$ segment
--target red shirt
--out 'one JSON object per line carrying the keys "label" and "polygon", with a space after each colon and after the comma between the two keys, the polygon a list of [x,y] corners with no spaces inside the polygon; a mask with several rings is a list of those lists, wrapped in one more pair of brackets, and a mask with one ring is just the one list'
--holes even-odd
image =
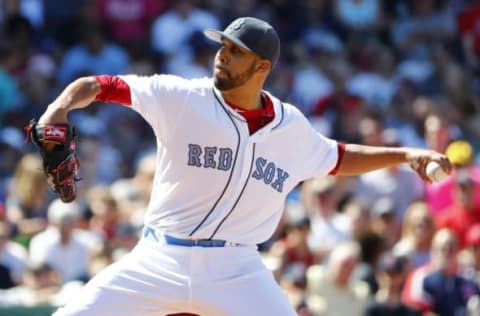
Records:
{"label": "red shirt", "polygon": [[480,5],[474,5],[461,12],[458,16],[458,26],[460,34],[463,36],[467,34],[471,34],[474,39],[474,49],[477,55],[480,55]]}
{"label": "red shirt", "polygon": [[275,115],[272,101],[266,94],[262,94],[262,100],[264,105],[262,108],[253,110],[246,110],[239,107],[231,103],[227,102],[226,103],[245,118],[247,122],[250,134],[251,135],[269,123],[274,119]]}
{"label": "red shirt", "polygon": [[466,233],[471,226],[476,223],[480,223],[480,209],[476,208],[472,210],[465,210],[462,206],[456,205],[451,205],[453,206],[445,210],[438,218],[436,222],[437,229],[444,228],[448,228],[455,232],[458,238],[460,247],[463,248],[465,244]]}
{"label": "red shirt", "polygon": [[149,34],[152,21],[167,9],[169,1],[165,0],[97,0],[97,6],[100,16],[105,23],[113,37],[117,40],[122,42],[127,41],[139,40],[144,40],[148,39]]}

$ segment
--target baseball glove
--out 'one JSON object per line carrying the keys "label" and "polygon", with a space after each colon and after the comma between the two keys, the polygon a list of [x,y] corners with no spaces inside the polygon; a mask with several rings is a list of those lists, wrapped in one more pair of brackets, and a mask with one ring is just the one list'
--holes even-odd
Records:
{"label": "baseball glove", "polygon": [[34,145],[38,147],[42,158],[44,171],[47,177],[47,181],[53,191],[57,193],[62,201],[66,203],[71,202],[76,198],[76,183],[79,179],[77,176],[79,169],[79,162],[76,155],[75,142],[76,136],[74,127],[68,124],[39,124],[33,118],[25,128],[27,135],[27,139],[30,139]]}

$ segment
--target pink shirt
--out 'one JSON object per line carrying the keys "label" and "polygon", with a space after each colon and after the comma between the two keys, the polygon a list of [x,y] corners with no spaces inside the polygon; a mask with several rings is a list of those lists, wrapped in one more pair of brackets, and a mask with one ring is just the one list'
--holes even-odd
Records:
{"label": "pink shirt", "polygon": [[[430,210],[433,216],[436,217],[444,210],[453,203],[454,180],[455,174],[455,170],[451,175],[444,180],[438,183],[426,184],[426,200]],[[476,190],[475,197],[476,205],[480,207],[480,167],[476,166],[471,166],[470,170],[472,177],[476,183]]]}

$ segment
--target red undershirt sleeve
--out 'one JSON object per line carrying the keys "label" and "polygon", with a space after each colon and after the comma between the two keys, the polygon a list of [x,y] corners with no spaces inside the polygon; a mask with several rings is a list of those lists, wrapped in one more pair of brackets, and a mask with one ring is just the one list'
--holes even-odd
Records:
{"label": "red undershirt sleeve", "polygon": [[346,145],[343,143],[338,142],[338,157],[337,162],[334,168],[329,173],[329,175],[335,175],[337,172],[342,161],[345,151]]}
{"label": "red undershirt sleeve", "polygon": [[96,95],[95,100],[97,101],[118,103],[129,106],[132,104],[131,99],[131,94],[130,89],[127,83],[118,76],[104,75],[95,76],[95,78],[100,85],[101,91]]}

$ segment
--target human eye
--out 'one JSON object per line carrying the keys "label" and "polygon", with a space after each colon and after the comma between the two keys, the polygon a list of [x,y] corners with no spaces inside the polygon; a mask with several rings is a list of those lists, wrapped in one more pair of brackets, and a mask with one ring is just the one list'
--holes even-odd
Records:
{"label": "human eye", "polygon": [[231,50],[232,54],[239,55],[241,54],[241,50],[236,46],[232,46]]}

